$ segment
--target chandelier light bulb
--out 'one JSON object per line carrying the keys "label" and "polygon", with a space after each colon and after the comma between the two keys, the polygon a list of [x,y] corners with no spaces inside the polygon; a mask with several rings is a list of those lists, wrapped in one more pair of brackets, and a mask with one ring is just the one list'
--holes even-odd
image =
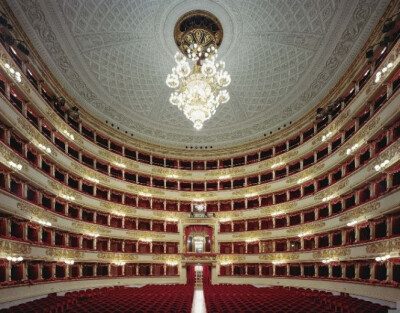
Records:
{"label": "chandelier light bulb", "polygon": [[[175,55],[176,66],[172,70],[172,74],[167,75],[166,83],[169,88],[174,89],[170,96],[169,101],[172,105],[177,106],[193,124],[194,128],[198,130],[202,129],[204,122],[212,117],[216,112],[218,106],[229,101],[230,97],[227,90],[221,90],[229,85],[231,81],[230,75],[225,70],[225,62],[221,61],[215,63],[217,49],[213,45],[206,48],[194,43],[187,50],[189,59],[195,62],[191,68],[185,57],[182,53],[178,52]],[[201,51],[205,48],[204,59],[200,60],[203,55]]]}

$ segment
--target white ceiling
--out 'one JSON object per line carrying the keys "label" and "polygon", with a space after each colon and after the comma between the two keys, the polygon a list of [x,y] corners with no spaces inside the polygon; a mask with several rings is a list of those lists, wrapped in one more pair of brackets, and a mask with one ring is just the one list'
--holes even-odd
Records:
{"label": "white ceiling", "polygon": [[[174,0],[8,0],[9,5],[32,42],[50,69],[71,95],[84,107],[102,120],[108,121],[139,138],[147,141],[180,147],[191,146],[228,146],[259,138],[299,118],[313,107],[339,79],[364,44],[390,0]],[[221,21],[224,31],[224,38],[219,54],[232,78],[232,82],[228,89],[232,100],[218,108],[216,115],[205,123],[202,130],[197,131],[178,109],[169,104],[170,89],[165,85],[166,76],[174,65],[173,54],[177,51],[173,38],[173,30],[175,23],[182,14],[194,9],[209,10]]]}

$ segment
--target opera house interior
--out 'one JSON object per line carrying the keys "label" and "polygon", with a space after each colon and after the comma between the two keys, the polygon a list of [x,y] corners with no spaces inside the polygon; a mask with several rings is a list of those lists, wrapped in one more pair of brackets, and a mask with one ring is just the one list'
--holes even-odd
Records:
{"label": "opera house interior", "polygon": [[0,0],[0,313],[22,312],[75,313],[125,312],[198,313],[389,313],[400,312],[400,4],[399,0]]}

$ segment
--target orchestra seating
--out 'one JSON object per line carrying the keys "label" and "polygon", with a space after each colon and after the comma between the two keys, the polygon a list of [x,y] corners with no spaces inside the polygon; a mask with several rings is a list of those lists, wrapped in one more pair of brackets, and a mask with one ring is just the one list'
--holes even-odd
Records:
{"label": "orchestra seating", "polygon": [[193,285],[148,285],[141,287],[113,287],[99,288],[82,291],[67,292],[64,296],[50,295],[48,297],[18,305],[8,309],[0,310],[0,313],[40,313],[44,312],[53,313],[61,312],[70,313],[89,313],[114,312],[163,313],[186,313],[191,311],[193,296]]}
{"label": "orchestra seating", "polygon": [[312,313],[332,313],[336,312],[347,313],[388,313],[388,308],[377,304],[347,296],[336,296],[329,292],[289,287],[266,287],[258,288],[252,285],[206,285],[204,290],[207,312],[218,313],[232,312],[243,313]]}

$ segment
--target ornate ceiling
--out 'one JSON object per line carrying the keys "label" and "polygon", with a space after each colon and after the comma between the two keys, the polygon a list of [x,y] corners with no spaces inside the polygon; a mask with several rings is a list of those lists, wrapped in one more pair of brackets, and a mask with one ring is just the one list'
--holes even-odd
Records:
{"label": "ornate ceiling", "polygon": [[[44,61],[67,91],[87,110],[102,120],[147,141],[179,147],[192,146],[209,146],[218,147],[234,145],[262,137],[307,113],[337,82],[366,41],[390,0],[213,0],[53,0],[8,0],[8,4]],[[198,9],[210,11],[221,21],[225,37],[219,50],[219,59],[224,60],[233,80],[228,90],[232,98],[228,103],[220,106],[215,116],[204,124],[203,130],[197,131],[178,109],[168,102],[170,91],[164,81],[174,65],[174,55],[177,50],[173,37],[174,24],[184,13]]]}

